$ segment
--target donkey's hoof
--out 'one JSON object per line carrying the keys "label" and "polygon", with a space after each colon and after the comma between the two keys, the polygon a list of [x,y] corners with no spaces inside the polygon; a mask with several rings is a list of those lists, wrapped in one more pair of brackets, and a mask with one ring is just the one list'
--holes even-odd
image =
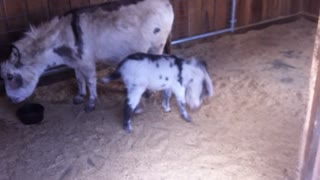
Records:
{"label": "donkey's hoof", "polygon": [[123,126],[123,130],[124,129],[127,134],[128,132],[128,134],[132,132],[132,128],[131,124],[124,124]]}
{"label": "donkey's hoof", "polygon": [[163,107],[164,112],[169,113],[167,112],[171,112],[171,108],[169,107]]}
{"label": "donkey's hoof", "polygon": [[134,114],[141,114],[143,111],[143,109],[139,106],[134,109]]}
{"label": "donkey's hoof", "polygon": [[191,122],[192,120],[190,116],[183,116],[182,118],[187,122]]}
{"label": "donkey's hoof", "polygon": [[78,95],[74,97],[73,100],[73,104],[77,105],[80,104],[84,103],[84,101],[85,101],[83,96]]}
{"label": "donkey's hoof", "polygon": [[87,113],[90,112],[91,112],[95,110],[95,105],[89,104],[87,105],[86,105],[84,109],[86,113],[87,111]]}

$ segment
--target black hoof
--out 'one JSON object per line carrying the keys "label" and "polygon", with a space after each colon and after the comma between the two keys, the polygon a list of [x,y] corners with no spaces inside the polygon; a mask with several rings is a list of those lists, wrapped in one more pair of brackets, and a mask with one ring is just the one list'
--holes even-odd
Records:
{"label": "black hoof", "polygon": [[192,121],[190,117],[188,116],[183,116],[182,118],[187,122],[191,122]]}
{"label": "black hoof", "polygon": [[132,131],[132,126],[128,124],[127,125],[123,125],[123,129],[124,129],[126,133],[131,133]]}
{"label": "black hoof", "polygon": [[77,96],[73,98],[73,104],[77,105],[80,104],[84,103],[84,97],[82,96]]}
{"label": "black hoof", "polygon": [[85,112],[89,113],[87,112],[91,112],[95,110],[95,105],[89,105],[85,106],[85,110],[84,108]]}

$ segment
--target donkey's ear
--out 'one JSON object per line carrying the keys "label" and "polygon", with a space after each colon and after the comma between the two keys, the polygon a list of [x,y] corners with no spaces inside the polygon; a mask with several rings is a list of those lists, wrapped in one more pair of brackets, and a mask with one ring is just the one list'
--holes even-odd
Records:
{"label": "donkey's ear", "polygon": [[21,62],[21,55],[19,50],[15,45],[11,45],[10,48],[10,54],[9,59],[10,63],[14,64],[15,67],[18,68],[22,67],[23,65]]}
{"label": "donkey's ear", "polygon": [[20,53],[17,47],[13,45],[11,45],[10,48],[10,54],[9,58],[10,60],[15,62],[16,61],[19,59],[20,55]]}

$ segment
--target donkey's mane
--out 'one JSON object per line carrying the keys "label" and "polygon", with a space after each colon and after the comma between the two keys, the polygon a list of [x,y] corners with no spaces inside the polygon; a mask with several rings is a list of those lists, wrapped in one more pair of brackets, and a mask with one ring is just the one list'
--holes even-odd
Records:
{"label": "donkey's mane", "polygon": [[[21,39],[14,43],[14,45],[18,47],[22,57],[26,56],[30,58],[22,58],[21,60],[23,64],[26,64],[38,61],[38,58],[34,58],[38,53],[42,53],[45,50],[52,47],[57,42],[57,38],[59,34],[59,31],[64,28],[62,27],[65,21],[58,17],[56,17],[44,23],[43,23],[36,27],[31,25],[29,31],[25,32],[25,36]],[[29,62],[24,62],[27,60]]]}
{"label": "donkey's mane", "polygon": [[56,17],[51,20],[43,23],[36,27],[32,25],[30,25],[30,30],[25,33],[26,37],[28,37],[34,40],[42,39],[47,36],[49,36],[58,28],[56,27],[59,22],[59,18],[57,17]]}

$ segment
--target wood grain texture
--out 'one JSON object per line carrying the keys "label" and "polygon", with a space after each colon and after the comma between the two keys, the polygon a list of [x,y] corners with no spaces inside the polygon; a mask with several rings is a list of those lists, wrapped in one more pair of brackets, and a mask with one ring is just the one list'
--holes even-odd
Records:
{"label": "wood grain texture", "polygon": [[[319,153],[320,151],[319,147],[320,143],[319,141],[320,131],[320,90],[319,92],[320,86],[320,18],[317,31],[314,49],[313,59],[311,69],[310,81],[309,92],[309,100],[308,104],[307,115],[303,131],[302,138],[302,143],[300,165],[300,180],[314,180],[319,179],[319,175],[320,169],[319,165],[320,161]],[[317,169],[314,169],[316,165]]]}
{"label": "wood grain texture", "polygon": [[303,3],[304,1],[303,8],[304,6],[304,11],[309,14],[313,15],[318,16],[320,11],[320,1],[318,0],[304,0]]}
{"label": "wood grain texture", "polygon": [[[46,21],[54,16],[62,14],[71,9],[86,6],[92,4],[96,4],[109,1],[116,1],[114,0],[0,0],[0,31],[0,52],[2,47],[7,45],[13,41],[17,40],[30,24],[38,25],[40,23]],[[173,39],[177,39],[205,33],[226,28],[230,26],[231,0],[171,0],[174,8],[175,16],[175,20],[173,28]],[[299,13],[302,9],[301,4],[303,0],[237,0],[237,14],[236,12],[237,22],[236,27],[242,27],[269,20],[271,20]],[[313,13],[316,12],[316,6],[320,4],[318,0],[305,0],[307,1],[303,7]]]}

